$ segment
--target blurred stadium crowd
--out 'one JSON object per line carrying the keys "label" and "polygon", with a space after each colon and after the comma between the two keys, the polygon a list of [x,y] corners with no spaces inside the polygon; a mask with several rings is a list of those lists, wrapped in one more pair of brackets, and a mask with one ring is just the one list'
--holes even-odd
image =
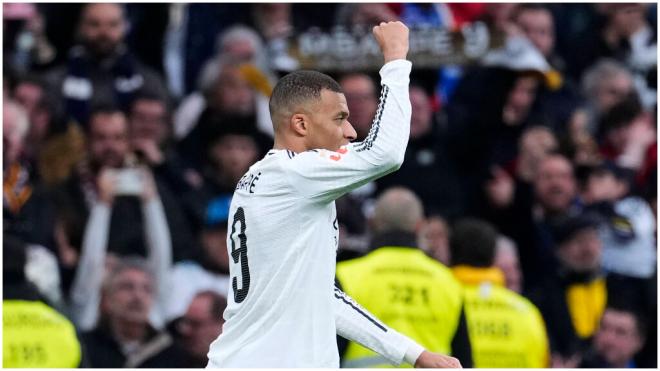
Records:
{"label": "blurred stadium crowd", "polygon": [[[505,41],[474,62],[412,70],[410,95],[413,111],[409,146],[402,168],[337,200],[340,233],[337,280],[344,290],[385,322],[432,350],[453,353],[468,367],[657,367],[656,219],[657,215],[657,4],[424,4],[404,3],[382,4],[111,4],[4,3],[3,8],[3,367],[204,367],[209,344],[221,331],[228,284],[227,213],[233,190],[244,172],[273,145],[267,99],[278,78],[302,65],[292,47],[297,35],[315,26],[321,32],[400,19],[413,30],[431,27],[455,30],[480,21]],[[378,69],[327,71],[342,84],[359,141],[366,136],[378,106]],[[370,367],[380,363],[367,350],[338,339],[344,366]]]}

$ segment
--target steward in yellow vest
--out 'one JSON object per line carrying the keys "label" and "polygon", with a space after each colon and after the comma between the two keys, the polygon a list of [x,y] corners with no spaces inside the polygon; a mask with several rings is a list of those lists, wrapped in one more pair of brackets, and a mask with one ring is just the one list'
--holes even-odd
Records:
{"label": "steward in yellow vest", "polygon": [[472,349],[474,368],[544,368],[549,366],[549,345],[544,321],[537,307],[522,296],[504,287],[504,276],[500,270],[493,267],[495,244],[497,233],[493,227],[484,222],[472,219],[459,221],[452,232],[450,247],[452,256],[453,271],[457,279],[464,284],[465,312]]}
{"label": "steward in yellow vest", "polygon": [[518,294],[504,287],[504,276],[498,268],[474,268],[460,265],[453,268],[454,274],[465,286],[465,310],[472,347],[474,367],[481,368],[544,368],[549,366],[549,351],[545,326],[540,312],[530,301]]}
{"label": "steward in yellow vest", "polygon": [[9,236],[5,236],[3,244],[3,336],[3,368],[74,368],[80,366],[82,357],[81,345],[72,322],[53,308],[45,303],[34,285],[27,281],[23,271],[26,261],[26,247],[23,242]]}
{"label": "steward in yellow vest", "polygon": [[74,326],[67,318],[41,301],[15,300],[3,300],[3,368],[74,368],[79,366],[81,359],[81,347]]}
{"label": "steward in yellow vest", "polygon": [[[414,235],[403,232],[395,232],[382,236],[382,240],[396,241],[407,240],[406,243],[380,247],[363,257],[342,262],[337,265],[337,277],[344,291],[386,324],[416,341],[430,351],[445,354],[451,354],[459,359],[464,367],[469,367],[470,352],[463,312],[463,290],[448,268],[428,256],[422,251],[414,247]],[[354,342],[350,342],[343,357],[342,367],[358,367],[362,368],[389,367],[389,363],[374,352]]]}
{"label": "steward in yellow vest", "polygon": [[[423,218],[422,204],[413,193],[403,188],[395,188],[385,192],[377,201],[371,225],[376,237],[371,242],[372,251],[364,257],[340,262],[337,266],[337,278],[342,289],[365,308],[387,325],[414,340],[429,351],[444,354],[450,354],[459,359],[463,367],[472,367],[471,352],[463,310],[463,289],[448,268],[416,248],[416,236]],[[354,367],[367,368],[392,366],[384,358],[354,342],[349,342],[342,356],[342,367]]]}

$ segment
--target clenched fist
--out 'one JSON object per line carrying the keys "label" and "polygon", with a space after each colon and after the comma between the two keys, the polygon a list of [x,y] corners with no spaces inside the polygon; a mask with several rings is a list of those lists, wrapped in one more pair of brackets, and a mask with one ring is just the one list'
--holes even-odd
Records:
{"label": "clenched fist", "polygon": [[373,28],[373,34],[379,45],[383,54],[385,63],[398,59],[406,59],[407,54],[409,47],[409,30],[402,22],[397,21],[395,22],[383,22]]}

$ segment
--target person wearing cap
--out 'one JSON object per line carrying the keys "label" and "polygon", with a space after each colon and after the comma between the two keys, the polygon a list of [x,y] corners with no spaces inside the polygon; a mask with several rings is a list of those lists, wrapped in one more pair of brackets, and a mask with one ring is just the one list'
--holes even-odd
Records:
{"label": "person wearing cap", "polygon": [[575,367],[583,354],[596,330],[609,298],[624,295],[617,285],[611,285],[601,268],[602,242],[598,234],[599,218],[592,214],[582,213],[565,217],[554,224],[553,231],[555,243],[555,253],[558,263],[558,267],[552,276],[547,277],[537,289],[530,293],[530,297],[540,309],[547,324],[554,366]]}
{"label": "person wearing cap", "polygon": [[642,367],[655,367],[656,363],[657,315],[657,253],[655,233],[656,226],[654,213],[646,201],[633,193],[631,182],[631,172],[609,161],[606,161],[599,165],[585,169],[581,189],[581,193],[587,209],[599,214],[604,220],[603,226],[599,230],[599,235],[603,243],[603,253],[602,264],[610,282],[616,281],[618,285],[622,285],[628,293],[634,294],[627,299],[639,307],[637,311],[643,316],[650,319],[649,326],[648,340],[638,358],[638,364]]}
{"label": "person wearing cap", "polygon": [[600,215],[606,220],[605,227],[601,229],[600,236],[603,242],[603,266],[606,271],[637,278],[644,279],[652,277],[656,270],[657,253],[655,243],[655,220],[652,210],[646,202],[630,192],[630,177],[626,170],[611,162],[606,161],[601,164],[587,169],[581,189],[582,198],[588,206],[587,207]]}

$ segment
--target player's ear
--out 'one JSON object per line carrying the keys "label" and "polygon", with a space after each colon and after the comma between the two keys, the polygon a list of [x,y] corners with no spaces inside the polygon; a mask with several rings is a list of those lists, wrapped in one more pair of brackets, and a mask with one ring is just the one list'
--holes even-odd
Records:
{"label": "player's ear", "polygon": [[292,115],[290,121],[290,125],[292,129],[297,135],[302,136],[307,136],[309,127],[309,119],[306,114],[302,113],[297,113]]}

